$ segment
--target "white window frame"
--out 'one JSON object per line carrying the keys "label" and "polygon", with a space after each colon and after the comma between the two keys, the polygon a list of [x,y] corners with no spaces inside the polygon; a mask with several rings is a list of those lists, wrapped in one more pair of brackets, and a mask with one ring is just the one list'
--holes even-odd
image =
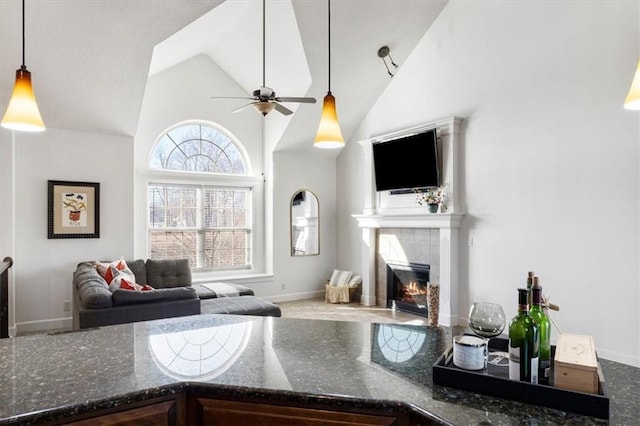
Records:
{"label": "white window frame", "polygon": [[[148,189],[150,185],[158,184],[183,186],[234,187],[242,187],[250,189],[251,198],[248,203],[251,212],[246,221],[251,228],[250,268],[215,270],[208,268],[197,268],[192,264],[192,273],[194,282],[225,278],[246,278],[265,275],[265,253],[264,248],[265,230],[263,220],[259,219],[264,217],[264,180],[262,176],[252,176],[251,162],[246,150],[240,141],[230,132],[216,123],[199,120],[178,123],[159,134],[149,150],[145,169],[140,171],[138,192],[142,197],[144,208],[143,232],[144,237],[140,248],[148,259],[150,255],[150,229]],[[150,159],[159,140],[167,133],[176,128],[195,124],[204,125],[223,133],[232,140],[242,157],[244,162],[246,174],[242,175],[227,174],[155,169],[149,168]]]}

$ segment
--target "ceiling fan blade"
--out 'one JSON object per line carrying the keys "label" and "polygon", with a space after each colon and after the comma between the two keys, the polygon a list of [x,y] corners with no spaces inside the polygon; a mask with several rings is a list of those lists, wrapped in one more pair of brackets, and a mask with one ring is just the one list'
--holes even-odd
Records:
{"label": "ceiling fan blade", "polygon": [[316,103],[316,99],[311,97],[276,97],[275,100],[279,102],[288,102],[307,103]]}
{"label": "ceiling fan blade", "polygon": [[276,102],[272,103],[274,104],[276,110],[284,115],[289,115],[293,113],[294,112]]}
{"label": "ceiling fan blade", "polygon": [[214,99],[239,99],[252,100],[256,100],[256,98],[254,97],[237,97],[219,96],[212,96],[209,98]]}
{"label": "ceiling fan blade", "polygon": [[251,102],[253,103],[246,104],[232,111],[232,113],[236,113],[239,112],[244,109],[250,106],[252,106],[259,102]]}

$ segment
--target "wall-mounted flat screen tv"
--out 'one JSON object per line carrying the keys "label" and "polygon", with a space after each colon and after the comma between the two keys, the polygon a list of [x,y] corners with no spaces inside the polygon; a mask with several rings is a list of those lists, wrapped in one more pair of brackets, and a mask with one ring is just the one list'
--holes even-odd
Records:
{"label": "wall-mounted flat screen tv", "polygon": [[436,129],[432,129],[427,131],[372,144],[376,187],[377,191],[410,189],[440,186],[437,141]]}

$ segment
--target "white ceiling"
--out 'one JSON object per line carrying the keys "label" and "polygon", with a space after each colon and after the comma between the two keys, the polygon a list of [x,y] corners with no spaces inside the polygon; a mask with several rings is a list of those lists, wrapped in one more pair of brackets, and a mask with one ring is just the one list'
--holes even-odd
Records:
{"label": "white ceiling", "polygon": [[[262,4],[259,0],[79,0],[26,0],[26,66],[31,71],[37,100],[47,127],[110,134],[134,136],[147,77],[199,54],[207,55],[250,93],[262,84]],[[422,36],[446,4],[447,0],[334,0],[331,5],[331,89],[336,98],[341,127],[346,140],[353,133],[369,109],[391,80],[376,53],[380,46],[389,45],[394,61],[401,66]],[[281,96],[314,96],[319,101],[314,105],[285,104],[296,111],[290,120],[268,114],[266,118],[287,128],[277,149],[290,149],[300,145],[309,146],[317,127],[323,97],[327,90],[327,2],[318,0],[267,0],[266,43],[266,83]],[[7,105],[17,70],[21,64],[21,0],[0,0],[0,104]],[[229,102],[230,111],[244,102],[213,100],[211,102]],[[249,120],[261,120],[257,113],[243,112]],[[202,93],[206,97],[226,93]]]}

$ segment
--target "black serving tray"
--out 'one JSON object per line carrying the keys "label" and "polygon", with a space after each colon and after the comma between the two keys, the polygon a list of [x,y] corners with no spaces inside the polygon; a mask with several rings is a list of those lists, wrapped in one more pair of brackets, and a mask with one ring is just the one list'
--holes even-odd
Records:
{"label": "black serving tray", "polygon": [[[439,385],[457,388],[481,394],[538,405],[605,419],[609,419],[609,399],[605,393],[603,379],[599,385],[599,394],[586,393],[557,388],[552,385],[533,384],[508,379],[508,367],[498,367],[490,365],[487,372],[465,370],[457,367],[452,363],[453,348],[449,347],[436,361],[433,366],[433,382]],[[499,351],[508,352],[508,339],[502,338],[492,338],[489,343],[489,352]],[[551,360],[555,353],[555,346],[551,346]],[[553,378],[553,360],[551,370],[551,378]]]}

